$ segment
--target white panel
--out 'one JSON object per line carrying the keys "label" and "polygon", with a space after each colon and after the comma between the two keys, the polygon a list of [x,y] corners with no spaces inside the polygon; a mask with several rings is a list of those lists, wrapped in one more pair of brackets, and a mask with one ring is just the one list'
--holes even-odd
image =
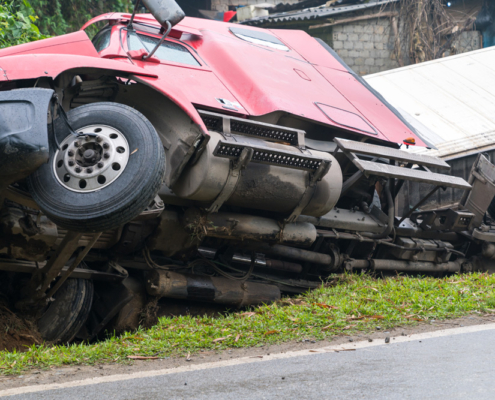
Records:
{"label": "white panel", "polygon": [[438,151],[411,147],[410,151],[419,152],[449,158],[485,150],[495,147],[495,47],[472,52],[367,76],[364,78],[394,106],[405,111],[432,131],[436,137],[432,137],[426,132],[422,132],[438,149]]}

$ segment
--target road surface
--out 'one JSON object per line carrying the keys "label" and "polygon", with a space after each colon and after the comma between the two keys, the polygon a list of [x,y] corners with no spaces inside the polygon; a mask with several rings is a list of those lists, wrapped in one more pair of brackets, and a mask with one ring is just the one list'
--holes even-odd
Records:
{"label": "road surface", "polygon": [[313,399],[495,399],[495,323],[392,338],[388,344],[383,340],[357,342],[311,350],[305,350],[261,357],[251,357],[199,365],[190,365],[174,369],[141,372],[128,375],[109,376],[83,381],[60,384],[19,388],[0,392],[0,396],[10,400],[59,399],[210,399],[278,399],[282,398]]}

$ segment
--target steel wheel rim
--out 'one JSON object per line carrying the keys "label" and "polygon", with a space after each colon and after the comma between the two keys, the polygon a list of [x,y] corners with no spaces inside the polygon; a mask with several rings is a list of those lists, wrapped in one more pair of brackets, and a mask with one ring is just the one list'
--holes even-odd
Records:
{"label": "steel wheel rim", "polygon": [[68,135],[60,145],[60,149],[56,151],[53,163],[53,170],[58,181],[65,189],[80,193],[88,193],[100,190],[108,186],[117,180],[124,171],[128,163],[130,155],[129,145],[124,135],[118,129],[105,125],[89,125],[77,130],[80,136]]}

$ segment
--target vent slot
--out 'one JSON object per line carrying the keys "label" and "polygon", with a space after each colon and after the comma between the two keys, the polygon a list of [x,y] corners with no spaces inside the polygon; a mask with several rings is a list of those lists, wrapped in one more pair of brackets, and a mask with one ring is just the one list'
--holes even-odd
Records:
{"label": "vent slot", "polygon": [[218,144],[214,152],[215,156],[233,159],[237,159],[240,155],[245,147],[249,147],[253,148],[253,156],[251,161],[271,165],[278,165],[290,168],[299,169],[310,171],[316,171],[323,161],[324,160],[318,158],[298,155],[283,152],[257,148],[253,146],[246,146],[235,144],[226,143],[221,141]]}
{"label": "vent slot", "polygon": [[236,133],[246,135],[264,138],[265,139],[278,141],[287,143],[291,145],[298,145],[298,136],[296,132],[292,132],[274,128],[268,128],[258,125],[239,122],[235,121],[231,121],[231,129],[232,133]]}
{"label": "vent slot", "polygon": [[200,110],[199,112],[207,129],[221,133],[225,135],[236,134],[254,137],[269,141],[280,143],[305,149],[305,132],[300,130],[244,119]]}
{"label": "vent slot", "polygon": [[208,116],[202,115],[202,119],[208,129],[213,131],[222,132],[223,128],[222,123],[222,119],[218,117]]}

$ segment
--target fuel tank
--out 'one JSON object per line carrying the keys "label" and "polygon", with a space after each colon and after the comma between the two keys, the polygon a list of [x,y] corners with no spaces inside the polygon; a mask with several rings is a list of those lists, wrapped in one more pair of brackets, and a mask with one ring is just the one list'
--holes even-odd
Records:
{"label": "fuel tank", "polygon": [[[311,191],[309,201],[301,214],[318,217],[326,214],[334,207],[340,196],[342,188],[342,172],[337,160],[329,153],[299,149],[288,145],[260,140],[256,141],[238,137],[227,138],[219,133],[210,131],[211,138],[203,154],[195,164],[187,167],[178,182],[172,188],[173,193],[180,198],[206,204],[214,202],[227,185],[233,164],[232,158],[223,157],[219,150],[223,145],[241,148],[251,147],[254,151],[253,158],[241,172],[234,190],[224,204],[245,208],[270,211],[282,214],[290,214],[302,202],[307,191]],[[330,162],[330,169],[314,187],[309,187],[313,171],[294,165],[278,165],[270,161],[275,155],[286,154],[297,161],[303,158],[312,162]],[[267,161],[254,157],[260,152],[266,156]],[[167,202],[167,193],[161,193],[163,200]]]}

